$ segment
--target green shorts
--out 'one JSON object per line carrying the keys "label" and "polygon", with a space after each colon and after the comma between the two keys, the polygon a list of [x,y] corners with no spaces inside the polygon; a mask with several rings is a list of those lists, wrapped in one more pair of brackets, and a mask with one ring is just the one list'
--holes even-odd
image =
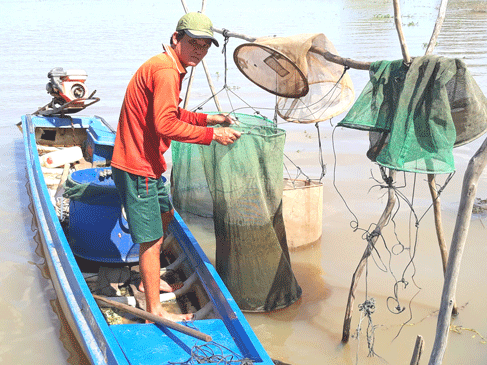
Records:
{"label": "green shorts", "polygon": [[135,175],[112,167],[112,176],[122,201],[133,242],[137,244],[154,241],[164,236],[161,214],[169,211],[173,209],[169,196],[169,189],[166,183],[166,179],[162,176],[158,179]]}

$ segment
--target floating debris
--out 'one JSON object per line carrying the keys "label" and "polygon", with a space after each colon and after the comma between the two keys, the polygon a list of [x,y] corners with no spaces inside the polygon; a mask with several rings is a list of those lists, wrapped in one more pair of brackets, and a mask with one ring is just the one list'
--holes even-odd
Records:
{"label": "floating debris", "polygon": [[486,212],[487,210],[487,199],[485,199],[475,198],[474,203],[472,210],[472,213],[476,214],[480,214]]}

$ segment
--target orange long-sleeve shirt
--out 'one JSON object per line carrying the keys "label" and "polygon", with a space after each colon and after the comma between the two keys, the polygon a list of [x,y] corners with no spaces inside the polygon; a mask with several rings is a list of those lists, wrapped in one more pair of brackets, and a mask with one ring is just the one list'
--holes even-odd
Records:
{"label": "orange long-sleeve shirt", "polygon": [[165,52],[153,57],[144,63],[135,73],[128,85],[122,107],[117,130],[111,165],[117,168],[137,175],[158,178],[168,168],[163,154],[170,148],[170,140],[209,145],[213,137],[213,129],[206,126],[207,115],[202,113],[193,113],[179,107],[181,85],[186,72],[171,47],[165,45]]}

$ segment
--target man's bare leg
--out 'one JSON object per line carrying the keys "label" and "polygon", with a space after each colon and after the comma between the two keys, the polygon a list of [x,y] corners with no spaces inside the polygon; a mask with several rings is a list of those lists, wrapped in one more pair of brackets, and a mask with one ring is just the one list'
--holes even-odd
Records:
{"label": "man's bare leg", "polygon": [[[161,279],[160,278],[159,290],[165,292],[172,292],[182,287],[182,284],[178,283],[179,284],[170,284],[165,281]],[[163,228],[164,232],[167,232],[168,228],[168,226],[170,223],[174,216],[174,210],[172,209],[171,211],[167,212],[161,214],[161,219],[163,224]],[[139,287],[138,286],[139,291],[143,292],[145,291],[143,281],[141,281]],[[162,246],[162,242],[161,240],[161,244]]]}
{"label": "man's bare leg", "polygon": [[151,313],[173,321],[191,320],[193,314],[178,314],[170,313],[164,310],[160,302],[160,253],[163,237],[155,241],[140,244],[139,259],[139,266],[143,284],[145,289],[146,305],[147,311]]}
{"label": "man's bare leg", "polygon": [[[172,292],[182,287],[182,284],[179,283],[175,284],[170,284],[165,281],[161,279],[160,280],[159,292]],[[144,286],[142,280],[138,288],[139,291],[143,292],[145,291]]]}

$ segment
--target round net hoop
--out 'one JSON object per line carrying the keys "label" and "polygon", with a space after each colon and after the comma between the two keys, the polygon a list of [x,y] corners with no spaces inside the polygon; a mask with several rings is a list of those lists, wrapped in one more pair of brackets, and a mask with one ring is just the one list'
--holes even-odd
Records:
{"label": "round net hoop", "polygon": [[291,59],[281,52],[265,45],[253,43],[247,43],[239,46],[235,49],[233,57],[237,67],[247,78],[258,86],[275,95],[288,98],[299,98],[306,95],[309,91],[309,87],[307,79],[305,75]]}

